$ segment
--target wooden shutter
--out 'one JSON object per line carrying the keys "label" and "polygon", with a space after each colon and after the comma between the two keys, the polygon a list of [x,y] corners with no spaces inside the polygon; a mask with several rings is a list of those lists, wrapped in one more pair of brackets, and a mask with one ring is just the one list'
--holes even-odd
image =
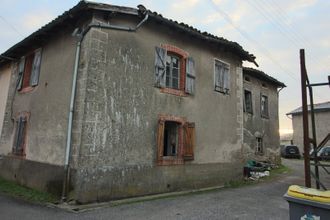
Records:
{"label": "wooden shutter", "polygon": [[25,62],[25,57],[22,57],[20,60],[18,67],[18,75],[16,88],[17,90],[21,90],[22,89],[23,77]]}
{"label": "wooden shutter", "polygon": [[34,86],[38,85],[40,71],[41,57],[41,49],[40,49],[35,52],[35,53],[33,62],[31,75],[30,82],[30,86]]}
{"label": "wooden shutter", "polygon": [[24,142],[25,136],[26,124],[26,120],[25,118],[21,116],[19,119],[19,121],[17,123],[16,137],[14,149],[13,148],[14,154],[18,155],[22,155],[24,150]]}
{"label": "wooden shutter", "polygon": [[229,67],[226,65],[224,65],[223,68],[223,85],[225,93],[228,93],[230,89],[230,76]]}
{"label": "wooden shutter", "polygon": [[164,133],[165,125],[165,121],[160,119],[158,122],[158,126],[157,139],[157,152],[158,150],[157,155],[158,153],[157,158],[157,159],[159,162],[162,158],[164,154],[163,155],[164,147]]}
{"label": "wooden shutter", "polygon": [[220,62],[216,60],[215,62],[214,73],[215,90],[218,91],[222,91],[223,89],[223,80],[222,67]]}
{"label": "wooden shutter", "polygon": [[184,159],[187,160],[193,160],[194,158],[195,139],[195,123],[188,122],[184,124]]}
{"label": "wooden shutter", "polygon": [[194,94],[195,90],[195,79],[196,75],[195,70],[195,63],[192,57],[188,57],[186,63],[186,77],[185,92],[189,94]]}
{"label": "wooden shutter", "polygon": [[22,88],[25,88],[30,86],[30,80],[31,74],[33,63],[34,58],[34,54],[31,54],[27,56],[25,61],[25,65],[23,77]]}
{"label": "wooden shutter", "polygon": [[156,47],[155,50],[155,85],[162,88],[165,87],[166,79],[166,57],[167,53],[166,49],[158,47]]}

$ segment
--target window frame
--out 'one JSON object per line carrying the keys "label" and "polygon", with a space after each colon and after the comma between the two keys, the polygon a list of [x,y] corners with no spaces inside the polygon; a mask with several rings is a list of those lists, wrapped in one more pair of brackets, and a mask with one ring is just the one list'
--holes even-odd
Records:
{"label": "window frame", "polygon": [[[29,123],[30,113],[28,112],[21,112],[17,114],[14,120],[15,122],[15,130],[11,155],[17,157],[21,158],[25,158],[26,156],[27,138]],[[19,121],[24,120],[23,123],[24,127],[22,128]],[[20,129],[24,129],[22,132],[22,137],[20,137]],[[18,143],[19,139],[21,139],[21,143]],[[19,153],[18,150],[18,149],[21,149]]]}
{"label": "window frame", "polygon": [[26,55],[21,57],[18,63],[18,69],[17,67],[18,76],[17,80],[16,89],[20,93],[26,93],[31,91],[35,89],[34,88],[38,86],[41,67],[42,52],[42,48],[39,48],[27,54]]}
{"label": "window frame", "polygon": [[[158,115],[157,148],[157,165],[179,165],[184,164],[185,161],[192,160],[194,159],[195,137],[195,124],[191,122],[188,122],[186,118],[171,115],[163,114]],[[164,139],[165,123],[168,122],[174,122],[178,124],[178,143],[176,155],[170,156],[164,156]],[[190,126],[193,126],[193,134],[188,134],[192,137],[188,137],[186,129]],[[191,138],[191,142],[187,143],[187,138]],[[190,147],[189,152],[186,152],[186,147]]]}
{"label": "window frame", "polygon": [[[214,58],[213,66],[214,78],[214,91],[221,93],[225,95],[229,95],[230,93],[231,87],[230,89],[231,85],[230,73],[231,67],[230,63],[229,63],[217,58]],[[223,64],[221,65],[226,65],[228,68],[227,77],[228,85],[225,85],[225,80],[222,81],[223,85],[219,86],[217,86],[216,78],[216,66],[217,62]],[[228,88],[225,87],[227,86]],[[216,88],[219,87],[218,89]]]}
{"label": "window frame", "polygon": [[[260,114],[262,118],[269,119],[269,105],[268,96],[264,94],[261,93],[260,96]],[[265,104],[267,105],[263,106],[263,97],[267,98],[264,100],[266,100]],[[265,108],[266,106],[266,110]]]}
{"label": "window frame", "polygon": [[256,144],[257,142],[256,147],[256,154],[263,155],[264,151],[263,146],[263,138],[261,137],[256,137]]}
{"label": "window frame", "polygon": [[[253,99],[252,92],[250,90],[246,89],[244,89],[244,107],[243,105],[244,109],[243,107],[244,112],[251,114],[253,114]],[[250,95],[250,109],[252,110],[248,111],[246,100],[246,93],[249,93]]]}
{"label": "window frame", "polygon": [[[185,51],[175,46],[168,44],[161,44],[160,47],[156,47],[156,60],[161,59],[159,54],[157,54],[157,48],[165,49],[165,59],[169,56],[175,57],[179,59],[180,64],[180,68],[178,76],[178,88],[166,87],[166,75],[167,77],[166,69],[167,65],[165,60],[165,73],[165,81],[164,85],[158,82],[157,80],[162,80],[156,72],[156,86],[156,87],[160,87],[160,93],[166,93],[178,96],[183,96],[194,95],[195,81],[196,76],[195,71],[196,70],[195,65],[194,59]],[[186,84],[191,82],[192,86],[188,88]],[[157,62],[155,62],[156,68],[155,72],[158,70],[159,66],[157,66]],[[187,65],[193,65],[189,69],[189,73],[187,72],[188,68]],[[189,82],[186,81],[189,79]]]}
{"label": "window frame", "polygon": [[[167,68],[167,57],[169,57],[171,58],[171,62],[169,68],[169,74],[167,70],[166,72],[165,75],[165,84],[166,88],[174,89],[179,90],[181,90],[182,70],[183,64],[182,57],[178,56],[178,54],[170,52],[169,51],[166,55],[166,70]],[[178,69],[177,86],[179,87],[175,88],[173,86],[173,69],[177,67],[174,67],[173,65],[172,58],[174,58],[178,60],[178,64],[177,71]],[[169,78],[169,87],[167,87],[167,78]]]}

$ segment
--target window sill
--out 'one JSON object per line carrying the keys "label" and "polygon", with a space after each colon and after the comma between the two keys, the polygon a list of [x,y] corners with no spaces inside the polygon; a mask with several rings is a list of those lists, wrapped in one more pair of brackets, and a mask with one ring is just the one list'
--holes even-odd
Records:
{"label": "window sill", "polygon": [[225,95],[229,95],[229,90],[225,91],[221,89],[222,90],[218,89],[219,90],[215,89],[213,90],[216,92],[221,93]]}
{"label": "window sill", "polygon": [[179,90],[170,88],[161,88],[160,91],[161,93],[165,93],[174,95],[184,97],[188,96],[183,90]]}
{"label": "window sill", "polygon": [[23,88],[20,90],[19,91],[20,94],[23,94],[28,93],[34,90],[35,88],[36,87],[29,86],[24,88]]}
{"label": "window sill", "polygon": [[26,159],[26,154],[19,155],[11,153],[7,156],[10,156],[11,158],[20,159]]}
{"label": "window sill", "polygon": [[167,157],[162,157],[162,159],[157,161],[157,165],[161,166],[172,165],[180,165],[184,164],[184,162],[183,158],[179,158],[172,156],[165,156]]}

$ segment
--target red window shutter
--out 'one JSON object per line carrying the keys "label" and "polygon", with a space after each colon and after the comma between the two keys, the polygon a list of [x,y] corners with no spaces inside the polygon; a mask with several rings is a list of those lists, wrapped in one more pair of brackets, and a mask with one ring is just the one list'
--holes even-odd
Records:
{"label": "red window shutter", "polygon": [[195,123],[187,122],[184,126],[184,159],[187,160],[193,160],[194,158],[195,139]]}
{"label": "red window shutter", "polygon": [[25,66],[24,70],[23,79],[22,88],[25,88],[30,86],[30,80],[32,68],[34,58],[34,54],[30,54],[32,55],[27,56],[25,62]]}
{"label": "red window shutter", "polygon": [[158,153],[157,157],[158,161],[162,160],[164,148],[164,135],[165,121],[160,119],[158,122],[158,126],[157,139],[157,147],[158,151],[157,153]]}

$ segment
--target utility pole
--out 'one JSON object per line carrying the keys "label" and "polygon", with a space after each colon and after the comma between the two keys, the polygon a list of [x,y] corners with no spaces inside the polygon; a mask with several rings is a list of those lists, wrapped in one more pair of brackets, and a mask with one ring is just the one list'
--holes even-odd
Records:
{"label": "utility pole", "polygon": [[305,63],[305,53],[304,49],[300,49],[300,58],[301,78],[301,88],[302,100],[303,120],[303,130],[304,150],[304,161],[305,181],[305,186],[309,188],[311,188],[311,184],[310,165],[309,154],[310,144],[309,133],[308,120],[308,116],[307,95],[306,83],[307,79],[307,73]]}

